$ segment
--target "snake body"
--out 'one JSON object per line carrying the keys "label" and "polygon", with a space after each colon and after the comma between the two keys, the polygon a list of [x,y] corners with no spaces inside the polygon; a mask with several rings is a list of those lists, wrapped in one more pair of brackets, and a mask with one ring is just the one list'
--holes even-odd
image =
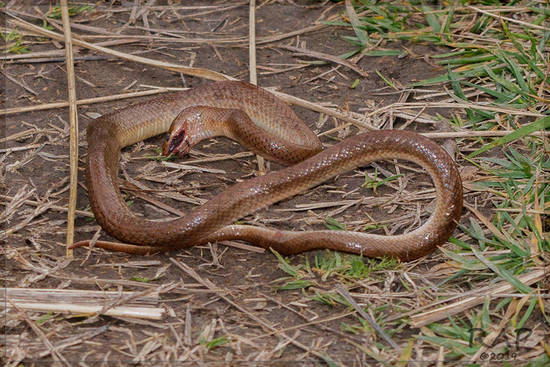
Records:
{"label": "snake body", "polygon": [[[390,256],[406,261],[428,254],[448,239],[456,228],[462,210],[462,185],[456,164],[446,151],[430,140],[416,133],[400,130],[374,131],[349,138],[321,152],[321,144],[315,135],[295,114],[287,105],[265,90],[242,82],[218,82],[144,102],[101,116],[87,127],[88,154],[86,172],[90,203],[98,223],[110,234],[126,244],[98,241],[96,247],[138,254],[160,252],[224,240],[244,240],[265,248],[271,247],[280,253],[287,255],[309,250],[324,248],[360,254],[371,257]],[[278,171],[235,184],[181,218],[168,221],[154,221],[135,216],[127,207],[119,190],[117,181],[120,152],[122,148],[147,138],[166,132],[182,119],[196,136],[190,146],[204,138],[225,134],[243,143],[252,150],[289,166]],[[297,232],[245,225],[231,224],[247,214],[304,191],[333,177],[380,159],[404,159],[418,164],[431,175],[436,191],[436,207],[427,221],[414,231],[400,235],[386,236],[359,232],[326,230]],[[76,247],[87,245],[85,241],[72,245]]]}

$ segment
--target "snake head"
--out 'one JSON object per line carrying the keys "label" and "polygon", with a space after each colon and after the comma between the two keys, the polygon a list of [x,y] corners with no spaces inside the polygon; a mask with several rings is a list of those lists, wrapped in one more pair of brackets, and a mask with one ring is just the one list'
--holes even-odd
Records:
{"label": "snake head", "polygon": [[190,140],[188,132],[186,128],[187,124],[186,121],[178,118],[173,121],[162,147],[162,153],[164,156],[168,156],[172,154],[182,157],[190,151],[191,147]]}

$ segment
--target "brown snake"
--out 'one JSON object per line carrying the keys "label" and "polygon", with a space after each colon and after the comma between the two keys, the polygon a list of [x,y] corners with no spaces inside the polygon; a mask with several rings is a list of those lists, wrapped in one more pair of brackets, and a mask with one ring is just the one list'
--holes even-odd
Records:
{"label": "brown snake", "polygon": [[[462,185],[455,162],[442,148],[430,140],[416,133],[400,130],[375,131],[354,136],[324,150],[315,134],[304,124],[286,104],[262,89],[243,82],[217,82],[134,105],[102,116],[91,123],[87,128],[88,155],[86,171],[90,203],[98,223],[110,234],[126,244],[98,241],[96,247],[136,254],[145,254],[189,247],[200,244],[225,240],[244,240],[265,248],[271,248],[285,255],[324,248],[360,254],[371,257],[390,256],[406,261],[428,254],[448,239],[456,228],[462,210]],[[404,159],[418,164],[430,174],[436,190],[436,204],[432,214],[424,224],[412,232],[393,236],[387,236],[358,232],[325,230],[297,232],[245,225],[233,225],[235,221],[252,212],[304,191],[342,173],[380,159]],[[229,136],[269,159],[290,165],[284,169],[235,184],[183,217],[168,221],[152,221],[133,215],[122,198],[117,181],[120,151],[124,147],[171,130],[163,149],[163,154],[176,153],[182,155],[202,139],[220,135]],[[72,248],[87,245],[89,240],[73,244]]]}

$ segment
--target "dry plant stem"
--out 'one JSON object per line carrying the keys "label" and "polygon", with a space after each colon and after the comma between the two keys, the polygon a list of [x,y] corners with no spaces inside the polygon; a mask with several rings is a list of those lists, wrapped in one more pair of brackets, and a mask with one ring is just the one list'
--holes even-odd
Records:
{"label": "dry plant stem", "polygon": [[[83,313],[91,314],[98,313],[111,316],[138,318],[160,320],[165,309],[146,305],[158,303],[159,297],[156,291],[150,292],[150,296],[140,296],[138,292],[114,292],[79,290],[44,289],[12,288],[7,288],[0,295],[0,300],[4,302],[9,302],[19,308],[35,311],[46,312],[55,312],[80,314]],[[106,301],[116,301],[122,298],[127,299],[133,299],[129,304],[110,308],[102,312]]]}
{"label": "dry plant stem", "polygon": [[[415,315],[411,316],[411,326],[416,327],[420,327],[449,317],[456,314],[461,313],[484,302],[487,296],[496,295],[503,293],[510,293],[516,288],[507,281],[504,281],[478,290],[478,292],[487,294],[484,296],[480,296],[468,297],[462,300]],[[539,269],[528,273],[517,276],[518,280],[527,285],[530,285],[544,279],[550,271],[550,267]]]}
{"label": "dry plant stem", "polygon": [[8,79],[12,82],[16,84],[30,93],[36,96],[38,94],[35,91],[26,85],[21,81],[19,81],[3,71],[0,72]]}
{"label": "dry plant stem", "polygon": [[161,320],[164,310],[164,308],[136,306],[120,306],[114,307],[102,312],[104,305],[61,303],[20,302],[15,302],[11,301],[13,305],[26,310],[40,312],[67,313],[78,314],[99,314],[109,316],[156,320]]}
{"label": "dry plant stem", "polygon": [[141,192],[141,188],[128,181],[123,181],[124,190],[131,191],[133,195],[154,205],[168,212],[177,215],[182,216],[186,214],[181,211],[153,198],[146,194]]}
{"label": "dry plant stem", "polygon": [[374,116],[383,112],[396,109],[409,108],[446,108],[475,109],[487,111],[497,112],[514,115],[537,117],[544,117],[545,115],[540,113],[532,112],[522,109],[517,109],[470,103],[457,103],[435,102],[398,102],[385,106],[371,112],[367,116],[369,117]]}
{"label": "dry plant stem", "polygon": [[78,168],[78,118],[76,100],[75,80],[71,31],[70,27],[67,0],[61,0],[61,8],[65,40],[66,62],[68,86],[70,131],[70,186],[67,218],[66,253],[66,257],[73,257],[73,251],[69,247],[74,241],[74,223],[76,206],[77,192]]}
{"label": "dry plant stem", "polygon": [[256,47],[255,24],[255,4],[256,4],[255,0],[250,0],[249,7],[249,68],[250,75],[249,76],[249,80],[251,84],[257,85],[256,59]]}
{"label": "dry plant stem", "polygon": [[122,297],[133,297],[131,305],[156,304],[159,300],[159,291],[149,291],[144,295],[140,295],[141,292],[96,291],[68,289],[54,289],[32,288],[4,288],[4,290],[0,295],[4,302],[6,298],[17,302],[30,302],[34,301],[39,302],[66,303],[80,303],[99,302],[109,300],[118,299]]}
{"label": "dry plant stem", "polygon": [[[261,37],[257,39],[257,44],[264,44],[273,42],[292,37],[306,33],[319,30],[327,27],[327,24],[320,24],[316,25],[310,26],[297,30],[279,35],[267,36]],[[338,15],[329,18],[330,21],[338,17]]]}

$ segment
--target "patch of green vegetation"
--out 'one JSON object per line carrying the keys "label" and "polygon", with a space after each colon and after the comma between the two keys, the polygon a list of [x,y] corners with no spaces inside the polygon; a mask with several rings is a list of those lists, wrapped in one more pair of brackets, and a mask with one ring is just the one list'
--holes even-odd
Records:
{"label": "patch of green vegetation", "polygon": [[325,225],[328,229],[333,230],[341,230],[345,231],[346,229],[346,225],[339,222],[335,219],[329,216],[326,218],[325,219]]}
{"label": "patch of green vegetation", "polygon": [[320,292],[316,290],[314,296],[310,296],[309,298],[316,301],[332,307],[333,307],[337,304],[340,304],[344,306],[349,307],[350,305],[342,296],[336,293],[326,292]]}
{"label": "patch of green vegetation", "polygon": [[[332,278],[337,278],[341,280],[347,281],[364,278],[373,273],[381,271],[397,269],[400,264],[398,260],[391,258],[374,259],[364,258],[360,256],[348,254],[344,254],[334,251],[327,250],[314,256],[313,264],[307,259],[305,264],[292,265],[289,261],[272,249],[279,262],[279,268],[290,276],[278,279],[285,284],[275,287],[279,290],[288,290],[305,289],[317,285],[316,281],[320,276],[320,280],[324,282]],[[309,297],[315,300],[330,305],[334,305],[338,303],[348,304],[341,296],[335,293],[327,293],[315,291],[315,296]]]}
{"label": "patch of green vegetation", "polygon": [[[393,258],[383,258],[373,259],[367,258],[357,255],[348,254],[327,250],[314,256],[314,263],[310,264],[309,259],[306,259],[306,264],[293,265],[274,250],[271,250],[275,255],[279,261],[279,268],[290,276],[288,279],[301,280],[290,284],[304,284],[312,285],[311,281],[309,283],[303,278],[312,278],[316,275],[321,276],[321,280],[325,281],[332,277],[338,276],[345,279],[360,279],[365,277],[374,272],[397,269],[401,265],[399,261]],[[298,286],[290,289],[305,288],[305,286]]]}
{"label": "patch of green vegetation", "polygon": [[11,53],[18,54],[27,53],[30,51],[27,46],[24,46],[22,42],[23,37],[18,31],[14,30],[8,33],[1,33],[3,40],[7,44],[6,48],[4,52],[7,53]]}
{"label": "patch of green vegetation", "polygon": [[147,278],[143,277],[136,276],[132,276],[130,279],[130,280],[139,282],[148,283],[152,282],[154,279]]}
{"label": "patch of green vegetation", "polygon": [[[474,272],[490,273],[512,284],[519,292],[530,293],[532,289],[518,280],[517,276],[523,273],[529,268],[537,265],[534,253],[541,254],[550,252],[550,242],[548,236],[544,235],[541,213],[550,201],[550,185],[541,181],[550,174],[550,157],[533,142],[530,154],[522,154],[513,148],[504,153],[504,158],[496,158],[486,157],[480,158],[480,167],[490,174],[492,178],[477,182],[475,186],[478,191],[490,191],[498,193],[501,201],[495,203],[496,212],[492,221],[485,218],[485,227],[489,228],[489,234],[485,231],[480,223],[472,218],[469,225],[460,225],[462,230],[472,241],[452,239],[450,241],[461,249],[456,251],[443,250],[458,268]],[[495,251],[495,255],[483,255],[478,251]]]}
{"label": "patch of green vegetation", "polygon": [[342,331],[358,335],[365,334],[369,334],[373,332],[373,330],[366,320],[359,318],[360,324],[353,325],[342,322],[341,325],[341,329]]}
{"label": "patch of green vegetation", "polygon": [[311,286],[315,283],[309,279],[304,279],[308,274],[303,271],[304,265],[293,265],[276,251],[272,249],[271,250],[277,258],[279,262],[278,267],[287,274],[290,276],[280,279],[280,280],[285,282],[285,284],[276,288],[279,290],[289,290],[304,289]]}
{"label": "patch of green vegetation", "polygon": [[[550,95],[548,70],[550,29],[539,26],[550,18],[550,12],[537,1],[522,1],[522,17],[530,19],[520,24],[509,17],[510,11],[500,12],[499,7],[511,5],[497,0],[485,1],[481,5],[494,7],[489,11],[478,8],[481,4],[465,0],[430,6],[421,1],[379,1],[355,0],[355,17],[348,10],[344,19],[330,24],[350,27],[356,35],[344,37],[360,51],[367,50],[370,54],[378,49],[370,46],[375,40],[423,42],[437,46],[440,51],[428,57],[447,70],[439,76],[413,83],[408,88],[429,86],[445,88],[449,97],[458,104],[471,106],[464,109],[466,116],[456,113],[449,119],[439,115],[435,118],[466,131],[470,131],[481,147],[464,158],[488,174],[494,176],[496,180],[480,180],[475,185],[481,190],[490,190],[503,199],[496,205],[497,213],[492,224],[497,228],[487,235],[486,224],[472,218],[469,226],[460,226],[472,241],[450,239],[464,251],[452,254],[446,252],[462,269],[485,272],[489,270],[496,276],[512,282],[517,289],[530,290],[514,280],[514,276],[522,273],[535,264],[530,259],[533,247],[526,244],[535,241],[539,254],[548,250],[548,238],[543,236],[540,213],[548,206],[548,161],[542,138],[529,136],[536,131],[548,131],[550,127]],[[530,154],[511,149],[505,158],[474,158],[494,148],[522,140]],[[488,137],[475,137],[475,132],[499,129],[516,130],[487,144]],[[475,249],[509,250],[510,254],[495,255],[482,259],[474,253]],[[374,188],[386,182],[366,177],[365,185]],[[396,88],[395,83],[379,73],[380,77],[392,88]],[[525,122],[529,115],[535,121]],[[463,36],[467,32],[475,36]]]}
{"label": "patch of green vegetation", "polygon": [[165,157],[162,153],[162,149],[159,147],[155,147],[153,150],[155,151],[156,155],[144,155],[144,158],[151,159],[157,161],[170,161],[175,160],[179,157],[177,155],[171,154]]}
{"label": "patch of green vegetation", "polygon": [[393,175],[389,177],[387,177],[383,179],[378,178],[378,169],[375,169],[374,176],[375,177],[371,177],[366,171],[365,174],[365,180],[363,184],[360,186],[363,188],[368,188],[372,189],[376,193],[377,188],[389,182],[397,180],[398,178],[404,176],[400,174],[398,175]]}
{"label": "patch of green vegetation", "polygon": [[313,266],[306,265],[310,273],[320,274],[323,281],[333,276],[338,276],[350,279],[362,279],[374,272],[385,270],[395,270],[400,264],[398,260],[392,258],[372,259],[350,254],[345,254],[334,251],[327,250],[320,254],[316,254],[314,258],[314,262]]}
{"label": "patch of green vegetation", "polygon": [[230,343],[231,341],[230,339],[224,336],[213,339],[214,340],[208,341],[207,341],[203,339],[199,340],[199,343],[204,346],[208,349],[210,350],[223,345]]}
{"label": "patch of green vegetation", "polygon": [[40,325],[51,319],[55,317],[55,315],[53,312],[49,312],[47,313],[36,320],[36,324],[39,325]]}
{"label": "patch of green vegetation", "polygon": [[[510,304],[510,299],[500,301],[492,311],[490,307],[490,302],[488,298],[480,310],[469,318],[449,318],[449,325],[438,323],[431,324],[428,328],[430,331],[418,338],[443,347],[448,348],[451,352],[447,355],[451,358],[470,357],[477,353],[482,352],[501,356],[492,359],[509,360],[515,360],[519,349],[528,339],[531,335],[531,329],[525,327],[525,321],[531,316],[537,302],[537,298],[532,298],[525,312],[519,321],[514,317],[515,322],[499,333],[493,336],[492,341],[485,339],[493,327],[491,317],[499,309]],[[483,360],[489,354],[486,354],[479,359]],[[510,340],[509,336],[513,334],[514,338]]]}
{"label": "patch of green vegetation", "polygon": [[[90,11],[96,8],[92,5],[77,5],[69,4],[68,9],[69,17],[73,17]],[[50,10],[46,13],[46,17],[54,19],[61,19],[62,15],[61,14],[61,6],[57,5]]]}

